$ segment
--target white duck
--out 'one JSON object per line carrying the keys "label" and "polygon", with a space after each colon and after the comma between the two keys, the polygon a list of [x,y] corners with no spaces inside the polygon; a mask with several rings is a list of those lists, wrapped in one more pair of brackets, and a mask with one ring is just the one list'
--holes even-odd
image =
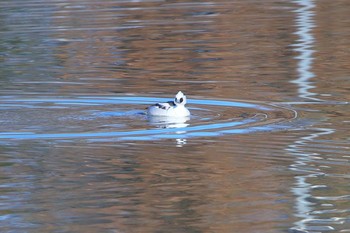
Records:
{"label": "white duck", "polygon": [[180,90],[176,95],[174,101],[170,101],[163,103],[158,103],[147,108],[147,114],[151,116],[172,117],[186,117],[190,116],[190,112],[185,106],[186,102],[186,97]]}

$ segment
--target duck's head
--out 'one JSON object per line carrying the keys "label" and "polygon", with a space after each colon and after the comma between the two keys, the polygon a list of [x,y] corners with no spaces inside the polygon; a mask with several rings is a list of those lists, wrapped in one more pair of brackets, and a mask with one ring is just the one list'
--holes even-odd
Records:
{"label": "duck's head", "polygon": [[176,95],[174,101],[175,104],[179,106],[182,105],[183,107],[186,103],[186,97],[180,90]]}

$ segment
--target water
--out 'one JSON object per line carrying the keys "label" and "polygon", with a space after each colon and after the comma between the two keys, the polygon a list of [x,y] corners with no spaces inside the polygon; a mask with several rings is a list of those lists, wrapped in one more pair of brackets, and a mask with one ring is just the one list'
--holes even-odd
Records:
{"label": "water", "polygon": [[[349,148],[349,39],[349,6],[342,0],[328,1],[296,0],[292,1],[222,1],[200,2],[178,1],[1,1],[0,9],[0,232],[346,232],[350,230]],[[188,96],[191,118],[173,121],[150,118],[145,115],[145,108],[150,104],[171,99],[179,89]]]}

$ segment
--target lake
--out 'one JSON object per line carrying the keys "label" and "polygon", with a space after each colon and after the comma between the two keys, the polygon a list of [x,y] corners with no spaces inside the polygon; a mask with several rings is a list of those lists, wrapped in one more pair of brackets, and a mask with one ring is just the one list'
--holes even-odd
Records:
{"label": "lake", "polygon": [[[350,232],[350,103],[350,3],[344,0],[264,0],[199,1],[177,0],[73,0],[10,0],[0,1],[0,232],[106,232],[110,233],[143,232],[184,232],[188,233],[213,232],[287,232],[291,233]],[[186,94],[191,117],[184,119],[157,119],[146,115],[146,108],[154,103],[172,100],[180,89]]]}

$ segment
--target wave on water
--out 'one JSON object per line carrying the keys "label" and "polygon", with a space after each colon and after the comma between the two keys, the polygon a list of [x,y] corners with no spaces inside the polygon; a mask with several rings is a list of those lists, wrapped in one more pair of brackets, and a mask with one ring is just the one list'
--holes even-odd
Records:
{"label": "wave on water", "polygon": [[184,139],[194,137],[209,137],[232,134],[252,133],[262,131],[288,129],[295,126],[292,122],[297,118],[297,111],[275,104],[241,101],[195,99],[187,101],[192,114],[191,118],[169,119],[150,117],[146,115],[144,110],[149,104],[168,100],[161,98],[127,96],[125,97],[89,97],[63,98],[5,99],[0,116],[2,125],[0,139],[15,139],[19,140],[38,139],[56,139],[117,140],[157,140],[167,138]]}

